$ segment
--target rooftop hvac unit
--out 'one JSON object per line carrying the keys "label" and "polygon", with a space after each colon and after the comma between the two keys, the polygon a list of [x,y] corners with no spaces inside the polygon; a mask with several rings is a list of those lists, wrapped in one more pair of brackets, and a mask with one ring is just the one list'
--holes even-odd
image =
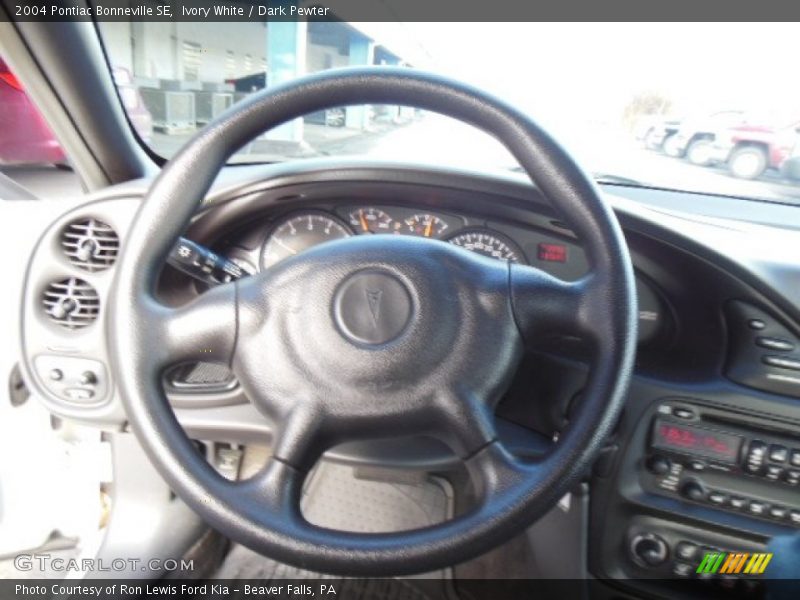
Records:
{"label": "rooftop hvac unit", "polygon": [[197,124],[195,100],[195,93],[190,91],[168,91],[142,87],[141,92],[143,100],[153,119],[153,127],[158,131],[169,134],[194,130]]}
{"label": "rooftop hvac unit", "polygon": [[197,124],[205,124],[214,119],[233,104],[234,98],[233,93],[210,92],[204,91],[195,93],[196,105]]}

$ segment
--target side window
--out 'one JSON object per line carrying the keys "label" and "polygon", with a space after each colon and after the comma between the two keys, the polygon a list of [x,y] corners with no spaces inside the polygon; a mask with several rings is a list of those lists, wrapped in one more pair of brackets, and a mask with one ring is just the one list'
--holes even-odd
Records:
{"label": "side window", "polygon": [[65,152],[21,83],[4,60],[0,56],[0,200],[30,199],[36,197],[73,196],[82,193],[78,177],[70,169]]}

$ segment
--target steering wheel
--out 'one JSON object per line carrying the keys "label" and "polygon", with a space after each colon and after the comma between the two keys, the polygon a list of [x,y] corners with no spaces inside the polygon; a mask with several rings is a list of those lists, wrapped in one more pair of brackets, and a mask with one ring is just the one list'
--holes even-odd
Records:
{"label": "steering wheel", "polygon": [[[262,91],[238,103],[196,135],[161,171],[136,215],[118,265],[107,327],[113,367],[132,427],[154,464],[177,494],[219,532],[273,559],[327,573],[368,576],[416,573],[455,564],[482,553],[516,535],[554,505],[591,463],[618,418],[630,377],[636,344],[636,306],[632,265],[619,225],[594,184],[557,143],[524,114],[479,90],[441,77],[402,68],[364,68],[325,72]],[[251,277],[211,289],[180,308],[165,307],[154,296],[156,280],[171,246],[184,230],[229,156],[263,131],[302,115],[333,107],[365,103],[409,105],[454,117],[488,132],[502,141],[580,239],[589,259],[590,272],[577,282],[565,282],[534,268],[493,260],[438,241],[391,235],[358,236],[318,246]],[[426,433],[444,440],[465,463],[478,497],[473,509],[451,520],[427,528],[394,533],[366,534],[330,530],[306,522],[299,508],[302,483],[308,470],[329,447],[347,441],[396,437]],[[229,481],[217,473],[186,436],[168,403],[161,385],[163,371],[170,363],[210,359],[229,364],[250,400],[275,426],[271,459],[255,476],[243,481]],[[537,460],[521,460],[505,449],[493,426],[493,411],[520,362],[525,342],[555,331],[580,335],[593,346],[593,363],[580,407],[556,444]]]}

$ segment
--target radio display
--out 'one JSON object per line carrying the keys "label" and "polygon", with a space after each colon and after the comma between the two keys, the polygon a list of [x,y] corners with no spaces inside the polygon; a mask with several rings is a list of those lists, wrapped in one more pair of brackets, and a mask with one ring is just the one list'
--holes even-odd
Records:
{"label": "radio display", "polygon": [[736,463],[743,441],[743,437],[682,424],[657,419],[654,426],[653,439],[653,447],[661,449],[701,456],[729,463]]}

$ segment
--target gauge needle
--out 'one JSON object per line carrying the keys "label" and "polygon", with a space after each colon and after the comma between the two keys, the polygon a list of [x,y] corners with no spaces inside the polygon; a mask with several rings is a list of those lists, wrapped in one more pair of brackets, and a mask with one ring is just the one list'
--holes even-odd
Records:
{"label": "gauge needle", "polygon": [[367,222],[364,216],[363,211],[359,211],[359,218],[362,228],[364,232],[368,232],[369,230]]}
{"label": "gauge needle", "polygon": [[433,219],[430,219],[427,223],[424,232],[424,237],[430,237],[432,230],[433,223]]}
{"label": "gauge needle", "polygon": [[297,254],[297,251],[292,248],[283,242],[279,239],[275,238],[274,240],[276,244],[282,247],[293,255]]}

